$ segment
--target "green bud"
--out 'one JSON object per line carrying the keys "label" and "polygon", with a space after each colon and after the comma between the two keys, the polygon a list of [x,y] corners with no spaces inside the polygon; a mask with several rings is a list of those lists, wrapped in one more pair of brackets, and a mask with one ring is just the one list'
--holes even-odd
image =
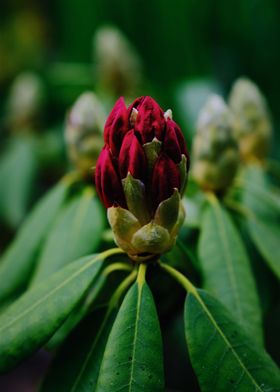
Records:
{"label": "green bud", "polygon": [[111,26],[107,26],[99,29],[94,38],[94,57],[96,65],[97,76],[101,89],[106,91],[116,96],[133,94],[140,82],[141,74],[141,67],[139,57],[135,50],[122,32],[115,27]]}
{"label": "green bud", "polygon": [[238,147],[234,135],[234,119],[229,109],[222,98],[217,95],[212,95],[200,113],[198,120],[196,134],[193,142],[192,159],[192,175],[201,187],[206,190],[215,191],[223,191],[231,184],[239,164],[239,158]]}
{"label": "green bud", "polygon": [[65,130],[65,138],[68,150],[69,157],[73,164],[83,173],[87,173],[95,164],[103,145],[104,109],[94,93],[90,92],[86,92],[80,95],[68,113]]}
{"label": "green bud", "polygon": [[12,85],[8,99],[7,106],[7,121],[10,128],[15,131],[25,129],[30,130],[35,126],[40,116],[46,99],[44,86],[42,80],[35,73],[29,72],[25,72],[17,76]]}
{"label": "green bud", "polygon": [[236,118],[235,134],[239,144],[241,156],[244,161],[261,160],[266,156],[270,145],[272,133],[272,126],[265,98],[264,97],[257,86],[251,81],[245,78],[239,78],[234,84],[231,91],[229,99],[229,105]]}

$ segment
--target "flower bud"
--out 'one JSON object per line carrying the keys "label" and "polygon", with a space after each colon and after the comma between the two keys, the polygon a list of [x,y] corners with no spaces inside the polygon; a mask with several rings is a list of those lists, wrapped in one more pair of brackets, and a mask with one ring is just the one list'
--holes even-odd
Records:
{"label": "flower bud", "polygon": [[7,121],[10,128],[15,131],[25,129],[29,130],[34,128],[37,124],[38,119],[41,114],[45,100],[45,89],[42,80],[35,74],[31,72],[25,72],[17,76],[12,85],[8,99],[7,106]]}
{"label": "flower bud", "polygon": [[150,97],[137,98],[127,109],[122,98],[117,101],[105,125],[104,139],[105,145],[98,159],[95,174],[95,182],[98,193],[103,203],[108,210],[108,218],[113,231],[116,242],[133,260],[140,262],[156,257],[170,249],[173,245],[184,219],[184,212],[181,202],[181,193],[183,192],[189,163],[189,158],[184,141],[183,134],[178,126],[171,118],[171,111],[166,115],[155,101]]}
{"label": "flower bud", "polygon": [[86,92],[79,96],[67,115],[65,131],[65,138],[68,150],[68,154],[73,164],[84,174],[85,174],[95,165],[100,152],[103,146],[102,128],[104,123],[104,111],[101,104],[93,92]]}
{"label": "flower bud", "polygon": [[111,26],[99,28],[94,38],[94,55],[98,80],[102,89],[116,96],[133,94],[140,81],[141,75],[141,66],[139,57],[135,50],[127,39],[120,30]]}
{"label": "flower bud", "polygon": [[229,100],[229,105],[236,118],[235,134],[239,144],[240,152],[241,156],[244,161],[259,160],[263,160],[267,153],[270,145],[272,133],[272,126],[265,99],[256,85],[248,79],[244,78],[240,78],[233,85]]}
{"label": "flower bud", "polygon": [[203,189],[216,192],[223,191],[231,184],[239,164],[239,158],[238,147],[234,137],[234,122],[232,114],[222,98],[216,95],[212,95],[201,111],[198,119],[197,128],[193,143],[192,152],[193,155],[192,174],[195,179]]}

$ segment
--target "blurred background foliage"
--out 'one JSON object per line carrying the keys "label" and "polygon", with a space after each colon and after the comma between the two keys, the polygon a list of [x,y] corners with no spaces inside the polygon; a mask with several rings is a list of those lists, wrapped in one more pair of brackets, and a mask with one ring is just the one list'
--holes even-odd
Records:
{"label": "blurred background foliage", "polygon": [[[280,56],[277,50],[280,33],[280,3],[276,0],[232,0],[225,2],[221,0],[200,1],[188,0],[177,0],[171,5],[167,0],[154,0],[145,5],[141,1],[83,0],[77,2],[73,0],[47,1],[2,1],[1,10],[0,68],[1,100],[2,103],[8,87],[17,72],[27,68],[36,69],[44,75],[48,81],[49,92],[55,101],[59,98],[59,107],[70,102],[89,84],[95,83],[89,71],[92,61],[93,47],[92,40],[95,31],[102,25],[111,23],[119,27],[137,49],[144,65],[144,74],[152,90],[163,106],[170,105],[175,90],[182,81],[205,78],[216,82],[226,94],[233,80],[241,75],[246,75],[256,82],[264,92],[270,105],[277,124],[279,120],[279,95],[278,97]],[[48,120],[52,119],[58,110],[58,106],[48,114]]]}

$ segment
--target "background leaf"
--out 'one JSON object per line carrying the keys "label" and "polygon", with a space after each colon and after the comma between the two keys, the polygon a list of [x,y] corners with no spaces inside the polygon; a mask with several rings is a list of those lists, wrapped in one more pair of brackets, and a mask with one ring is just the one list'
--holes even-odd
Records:
{"label": "background leaf", "polygon": [[272,221],[264,220],[266,219],[261,220],[257,218],[253,218],[248,220],[248,226],[252,239],[257,247],[259,251],[279,280],[280,278],[280,255],[279,248],[280,230],[279,223]]}
{"label": "background leaf", "polygon": [[39,248],[62,205],[66,198],[69,187],[69,182],[62,180],[43,197],[37,204],[21,227],[14,240],[1,258],[0,263],[0,278],[1,282],[0,291],[0,303],[13,293],[22,289],[27,283],[31,271]]}
{"label": "background leaf", "polygon": [[280,256],[279,247],[280,229],[279,225],[280,219],[280,194],[273,190],[273,189],[268,183],[264,173],[259,167],[249,167],[244,174],[245,180],[244,182],[243,197],[242,201],[246,208],[249,212],[247,218],[248,229],[253,241],[266,262],[280,280]]}
{"label": "background leaf", "polygon": [[65,206],[50,231],[40,256],[35,273],[32,279],[32,285],[36,284],[45,278],[61,268],[68,263],[78,258],[97,251],[105,225],[104,213],[97,197],[94,197],[94,191],[92,187],[87,187],[83,192]]}
{"label": "background leaf", "polygon": [[164,382],[161,335],[156,310],[151,292],[147,284],[138,281],[131,288],[127,294],[123,302],[114,324],[107,343],[101,367],[96,391],[99,392],[123,390],[123,392],[128,391],[137,391],[142,390],[146,392],[164,391]]}
{"label": "background leaf", "polygon": [[261,347],[255,344],[254,340],[247,336],[235,321],[227,310],[215,299],[206,292],[198,289],[196,293],[189,293],[186,300],[185,309],[185,330],[188,347],[192,364],[198,378],[202,392],[247,391],[254,391],[275,392],[279,391],[280,381],[280,372],[269,356]]}
{"label": "background leaf", "polygon": [[11,305],[0,317],[0,350],[1,354],[0,371],[5,371],[36,350],[46,342],[63,322],[84,294],[99,271],[101,266],[101,261],[104,257],[104,253],[96,256],[88,256],[72,263],[46,280],[25,293],[22,297]]}
{"label": "background leaf", "polygon": [[13,140],[1,161],[0,174],[1,191],[0,192],[0,211],[3,218],[11,227],[16,228],[23,219],[27,211],[32,184],[34,178],[37,170],[37,166],[33,140],[29,137],[22,137],[17,140]]}
{"label": "background leaf", "polygon": [[199,255],[204,281],[204,287],[222,302],[243,326],[247,332],[253,336],[258,342],[262,342],[262,329],[260,305],[258,300],[256,286],[252,274],[248,257],[244,246],[238,232],[233,223],[228,213],[222,206],[216,198],[215,201],[207,206],[204,211],[202,225],[202,230],[199,242]]}
{"label": "background leaf", "polygon": [[[95,311],[83,320],[66,340],[60,350],[52,365],[50,372],[47,377],[45,382],[42,387],[42,392],[59,392],[63,390],[65,392],[95,391],[100,367],[104,352],[106,343],[116,315],[116,309],[110,309],[109,312],[106,308]],[[73,355],[73,347],[75,347],[75,355]]]}

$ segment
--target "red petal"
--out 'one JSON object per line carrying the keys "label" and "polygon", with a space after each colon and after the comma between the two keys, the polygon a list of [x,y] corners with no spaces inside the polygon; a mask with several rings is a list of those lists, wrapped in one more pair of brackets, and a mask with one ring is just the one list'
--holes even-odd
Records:
{"label": "red petal", "polygon": [[150,96],[138,98],[135,102],[135,106],[131,105],[131,111],[133,106],[138,110],[138,115],[135,124],[135,131],[141,135],[142,142],[143,144],[152,141],[155,136],[159,140],[163,140],[165,128],[165,124],[164,113],[158,104]]}
{"label": "red petal", "polygon": [[163,150],[175,163],[179,163],[181,161],[182,157],[181,150],[175,129],[174,124],[176,125],[172,120],[172,122],[168,120],[166,126],[166,132],[163,144]]}
{"label": "red petal", "polygon": [[139,141],[134,132],[134,130],[130,130],[124,137],[122,145],[119,156],[119,169],[121,176],[121,178],[125,178],[129,172],[135,178],[142,180],[143,182],[146,175],[147,163],[146,156],[142,147]]}
{"label": "red petal", "polygon": [[[188,172],[190,159],[189,158],[189,154],[186,147],[186,143],[182,132],[178,125],[173,120],[169,119],[167,120],[166,131],[166,135],[164,140],[164,144],[163,148],[166,153],[175,161],[173,162],[179,163],[181,160],[181,154],[185,155],[187,159],[187,170]],[[178,153],[178,149],[179,147],[179,151]],[[180,158],[179,156],[180,153]]]}
{"label": "red petal", "polygon": [[161,153],[156,162],[153,170],[152,183],[152,193],[153,203],[154,209],[164,200],[170,197],[173,193],[175,188],[180,189],[180,175],[179,170],[177,166],[169,156],[164,153]]}
{"label": "red petal", "polygon": [[105,124],[104,131],[104,138],[105,142],[110,148],[114,156],[118,156],[119,150],[124,136],[129,128],[129,120],[128,111],[125,104],[123,97],[120,97],[115,104]]}
{"label": "red petal", "polygon": [[106,145],[102,150],[97,161],[95,173],[95,182],[97,191],[101,200],[107,209],[108,208],[114,205],[120,206],[126,208],[126,204],[121,181],[119,174],[117,171],[114,159],[111,154],[109,149]]}

